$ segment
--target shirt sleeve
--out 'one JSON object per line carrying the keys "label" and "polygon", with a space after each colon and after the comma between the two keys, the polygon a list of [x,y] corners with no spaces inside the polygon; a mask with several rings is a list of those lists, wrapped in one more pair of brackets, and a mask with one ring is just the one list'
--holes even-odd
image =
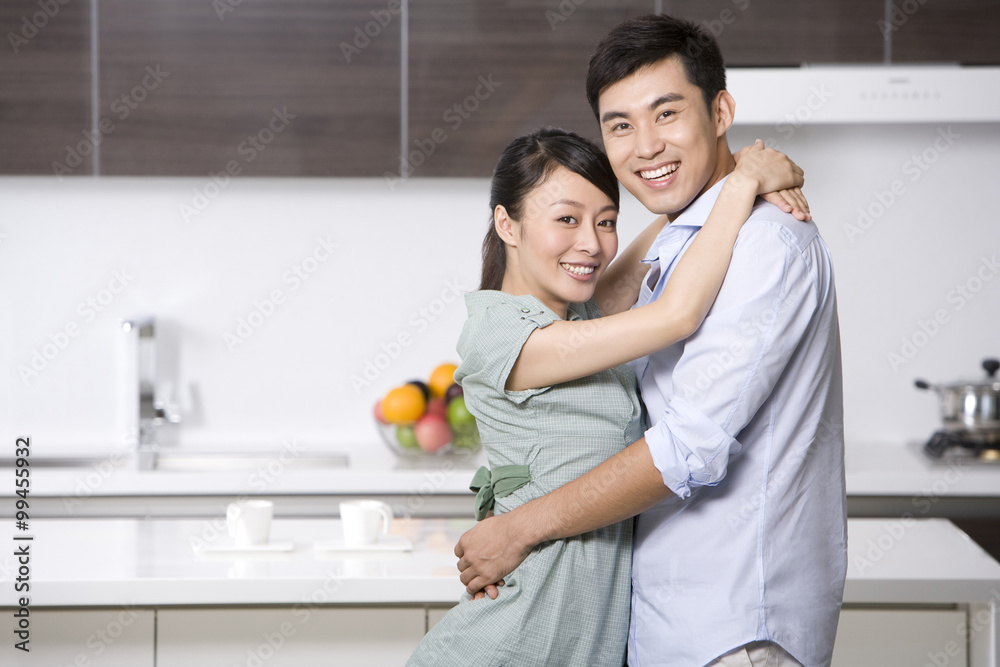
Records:
{"label": "shirt sleeve", "polygon": [[505,388],[506,382],[526,340],[534,330],[547,326],[557,319],[555,315],[530,302],[513,300],[492,304],[477,316],[475,321],[469,323],[470,329],[468,338],[461,353],[463,358],[460,370],[463,386],[468,382],[493,389],[515,403],[521,403],[531,397],[544,391],[550,387],[541,387],[511,392]]}
{"label": "shirt sleeve", "polygon": [[[696,334],[687,340],[672,373],[666,408],[662,415],[649,415],[655,423],[646,433],[647,446],[666,486],[680,498],[687,498],[696,486],[715,486],[725,477],[730,457],[743,449],[737,435],[752,420],[775,386],[807,329],[817,307],[817,281],[806,258],[779,224],[757,222],[742,229],[726,278],[713,307]],[[648,372],[657,372],[652,364]]]}

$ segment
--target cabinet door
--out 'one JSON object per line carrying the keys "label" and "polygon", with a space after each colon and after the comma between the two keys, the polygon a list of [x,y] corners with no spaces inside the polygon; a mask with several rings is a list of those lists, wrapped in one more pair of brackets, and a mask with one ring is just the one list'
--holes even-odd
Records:
{"label": "cabinet door", "polygon": [[573,0],[469,2],[465,0],[425,0],[409,5],[409,106],[407,154],[395,173],[416,177],[435,176],[489,177],[502,150],[510,141],[539,127],[557,126],[600,140],[599,126],[586,100],[585,81],[590,55],[606,32],[621,20],[654,11],[652,0]]}
{"label": "cabinet door", "polygon": [[889,665],[923,665],[928,664],[952,667],[968,667],[966,625],[966,612],[947,610],[858,609],[844,608],[841,613],[832,664],[833,667],[885,667]]}
{"label": "cabinet door", "polygon": [[907,63],[948,62],[970,65],[1000,65],[1000,4],[994,0],[949,0],[945,3],[922,0],[894,0],[888,22],[883,22],[883,28],[892,35],[892,62]]}
{"label": "cabinet door", "polygon": [[61,2],[41,3],[36,0],[6,0],[0,4],[0,25],[4,26],[5,53],[0,58],[0,144],[3,148],[3,158],[0,162],[0,174],[65,175],[92,175],[94,143],[91,124],[90,27],[90,4],[83,2]]}
{"label": "cabinet door", "polygon": [[30,650],[27,654],[4,645],[4,665],[12,664],[16,667],[55,667],[85,665],[92,667],[154,667],[154,611],[128,608],[101,610],[33,611],[30,615]]}
{"label": "cabinet door", "polygon": [[727,66],[798,66],[804,63],[861,63],[882,62],[884,57],[883,37],[877,23],[884,17],[884,3],[880,0],[841,0],[837,2],[803,2],[799,0],[771,0],[764,2],[745,0],[668,0],[664,4],[664,13],[690,20],[710,31],[717,39]]}
{"label": "cabinet door", "polygon": [[400,10],[398,2],[285,0],[100,0],[100,91],[97,113],[114,128],[103,141],[100,173],[110,175],[220,175],[222,182],[233,176],[379,176],[398,165],[400,124]]}
{"label": "cabinet door", "polygon": [[226,609],[175,609],[158,611],[156,667],[217,667],[221,665],[261,664],[270,667],[328,667],[332,665],[363,665],[367,667],[397,667],[403,664],[424,636],[425,610],[421,608],[314,608],[303,606],[292,608]]}

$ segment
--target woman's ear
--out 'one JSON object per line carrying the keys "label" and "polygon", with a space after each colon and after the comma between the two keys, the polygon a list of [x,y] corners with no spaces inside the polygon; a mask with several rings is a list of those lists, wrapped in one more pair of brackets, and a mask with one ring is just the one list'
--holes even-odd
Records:
{"label": "woman's ear", "polygon": [[515,233],[513,227],[516,223],[508,214],[503,205],[497,205],[494,210],[493,217],[495,230],[502,241],[506,244],[513,247],[517,246]]}

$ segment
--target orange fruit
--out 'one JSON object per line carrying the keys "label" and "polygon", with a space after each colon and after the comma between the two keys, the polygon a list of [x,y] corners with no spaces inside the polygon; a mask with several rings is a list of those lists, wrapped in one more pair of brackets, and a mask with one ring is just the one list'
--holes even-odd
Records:
{"label": "orange fruit", "polygon": [[455,383],[454,378],[454,374],[457,369],[457,365],[450,363],[446,363],[440,365],[434,369],[427,384],[433,397],[444,397],[449,387]]}
{"label": "orange fruit", "polygon": [[382,413],[384,417],[388,422],[396,424],[414,422],[424,413],[426,405],[423,393],[419,388],[413,385],[404,385],[391,390],[386,394],[381,403]]}

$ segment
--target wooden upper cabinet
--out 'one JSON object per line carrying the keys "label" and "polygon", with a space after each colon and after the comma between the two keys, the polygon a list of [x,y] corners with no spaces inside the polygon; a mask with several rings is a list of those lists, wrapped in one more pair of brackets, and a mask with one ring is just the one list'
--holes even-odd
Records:
{"label": "wooden upper cabinet", "polygon": [[832,3],[807,0],[664,0],[663,5],[664,12],[691,20],[712,32],[718,40],[727,66],[798,66],[805,63],[881,63],[884,57],[883,38],[877,22],[884,17],[884,3],[880,0],[838,0]]}
{"label": "wooden upper cabinet", "polygon": [[409,0],[407,30],[399,0],[99,0],[96,39],[91,40],[91,4],[58,0],[6,0],[0,8],[8,52],[0,60],[0,143],[5,149],[0,174],[93,175],[138,176],[360,176],[364,177],[489,176],[502,149],[514,138],[542,126],[559,126],[599,140],[599,129],[585,98],[586,65],[598,41],[620,20],[658,10],[695,21],[716,35],[729,66],[796,66],[801,64],[882,63],[889,34],[893,63],[1000,64],[1000,2],[992,0],[848,0],[829,2],[798,0],[499,0]]}
{"label": "wooden upper cabinet", "polygon": [[205,175],[227,172],[248,176],[379,176],[398,165],[400,126],[400,14],[388,11],[384,2],[302,0],[100,0],[100,85],[99,114],[116,128],[105,140],[101,157],[102,175]]}
{"label": "wooden upper cabinet", "polygon": [[996,0],[949,0],[945,2],[934,2],[930,0],[895,0],[890,18],[886,25],[892,34],[892,60],[898,63],[926,63],[939,62],[960,63],[966,65],[1000,65],[1000,3]]}
{"label": "wooden upper cabinet", "polygon": [[0,174],[43,175],[92,175],[93,147],[101,140],[91,132],[90,15],[88,3],[74,2],[63,4],[56,1],[41,3],[36,0],[6,0],[0,4],[0,25],[4,36],[0,66],[0,144],[2,151]]}
{"label": "wooden upper cabinet", "polygon": [[599,139],[599,127],[586,101],[585,80],[590,54],[610,27],[626,18],[653,12],[653,2],[617,2],[610,0],[519,2],[469,2],[465,0],[422,0],[409,4],[409,112],[407,157],[401,169],[413,176],[490,176],[502,149],[514,138],[540,127],[551,126],[574,130],[589,138]]}

